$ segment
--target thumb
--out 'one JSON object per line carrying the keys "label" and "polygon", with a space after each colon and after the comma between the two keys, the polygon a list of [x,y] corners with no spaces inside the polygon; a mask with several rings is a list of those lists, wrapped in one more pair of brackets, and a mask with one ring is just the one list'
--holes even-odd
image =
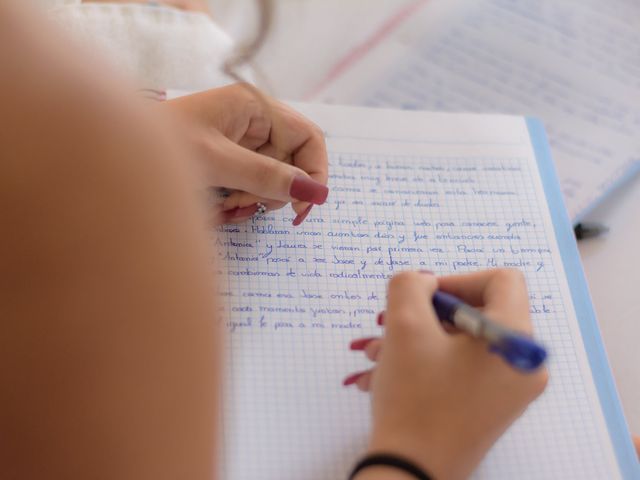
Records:
{"label": "thumb", "polygon": [[240,146],[225,137],[219,136],[211,145],[208,154],[214,162],[208,162],[211,166],[211,178],[215,186],[244,191],[259,197],[287,202],[298,201],[307,202],[319,205],[325,202],[329,192],[327,186],[313,179],[304,171],[289,164],[255,152]]}

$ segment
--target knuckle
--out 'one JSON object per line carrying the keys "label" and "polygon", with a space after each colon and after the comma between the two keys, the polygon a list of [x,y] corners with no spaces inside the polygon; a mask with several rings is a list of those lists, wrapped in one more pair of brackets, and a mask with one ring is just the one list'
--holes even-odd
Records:
{"label": "knuckle", "polygon": [[376,361],[380,353],[382,345],[382,340],[374,340],[368,344],[365,348],[365,353],[368,359],[372,361]]}
{"label": "knuckle", "polygon": [[435,291],[438,287],[438,280],[436,276],[434,275],[427,275],[423,274],[420,276],[423,282],[425,282],[426,286],[428,287],[430,291]]}
{"label": "knuckle", "polygon": [[325,142],[325,133],[323,129],[316,124],[311,122],[310,123],[311,135],[319,141],[323,143]]}
{"label": "knuckle", "polygon": [[549,382],[549,371],[545,368],[537,372],[531,380],[531,384],[532,392],[535,398],[539,396],[543,393],[547,386]]}
{"label": "knuckle", "polygon": [[242,97],[248,98],[249,97],[250,89],[251,88],[247,82],[239,82],[232,85],[228,86],[230,92],[234,92],[233,93]]}
{"label": "knuckle", "polygon": [[410,271],[404,271],[394,275],[389,282],[389,292],[390,296],[393,292],[399,291],[403,291],[405,289],[418,279],[418,273]]}
{"label": "knuckle", "polygon": [[528,299],[526,278],[523,272],[517,269],[509,268],[504,268],[502,269],[498,269],[494,274],[494,278],[495,284],[505,292],[509,292],[515,298]]}
{"label": "knuckle", "polygon": [[429,291],[434,291],[437,287],[438,283],[437,278],[433,275],[429,275],[413,271],[404,271],[396,274],[389,280],[388,289],[388,295],[390,299],[396,296],[406,297],[407,295],[418,294],[428,295]]}
{"label": "knuckle", "polygon": [[495,271],[496,278],[510,284],[521,285],[525,284],[525,278],[524,274],[521,270],[513,268],[500,268]]}

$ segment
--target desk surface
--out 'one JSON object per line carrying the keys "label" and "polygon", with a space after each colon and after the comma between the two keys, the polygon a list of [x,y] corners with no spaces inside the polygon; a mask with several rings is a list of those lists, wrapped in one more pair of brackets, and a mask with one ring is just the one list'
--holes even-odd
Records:
{"label": "desk surface", "polygon": [[605,237],[582,241],[579,246],[592,297],[610,362],[630,427],[636,433],[640,433],[640,295],[638,288],[640,281],[640,257],[637,252],[640,241],[640,177],[637,177],[609,197],[589,216],[589,220],[603,221],[611,230]]}
{"label": "desk surface", "polygon": [[[605,344],[631,431],[640,433],[640,319],[640,257],[634,253],[640,242],[640,176],[613,194],[589,216],[589,220],[601,220],[612,229],[604,238],[585,240],[579,247]],[[297,100],[323,76],[337,58],[362,41],[389,15],[409,1],[379,0],[372,2],[368,0],[279,0],[274,30],[258,58],[260,67],[269,80],[272,92],[280,97]],[[222,24],[231,25],[237,32],[238,18],[248,6],[247,2],[233,3],[229,0],[211,0]]]}

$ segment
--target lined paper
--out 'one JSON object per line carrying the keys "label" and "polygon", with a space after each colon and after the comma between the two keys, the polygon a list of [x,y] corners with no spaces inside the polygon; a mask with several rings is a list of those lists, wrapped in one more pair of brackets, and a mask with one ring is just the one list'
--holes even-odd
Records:
{"label": "lined paper", "polygon": [[492,112],[534,116],[542,119],[548,132],[568,210],[573,220],[579,220],[611,189],[628,175],[640,170],[640,48],[640,3],[630,0],[562,0],[431,0],[404,26],[314,98],[325,102],[439,111]]}
{"label": "lined paper", "polygon": [[325,205],[315,208],[302,227],[291,227],[294,215],[286,209],[255,218],[247,224],[221,227],[216,241],[226,278],[222,286],[228,335],[227,394],[223,412],[225,455],[223,478],[238,480],[326,480],[343,479],[365,446],[370,425],[369,396],[341,386],[342,378],[369,365],[362,355],[348,351],[350,340],[383,332],[375,324],[376,314],[385,307],[385,281],[396,272],[406,269],[430,269],[437,273],[459,273],[494,267],[520,268],[527,276],[535,334],[549,347],[550,386],[494,448],[473,477],[480,479],[544,478],[583,479],[621,478],[588,363],[525,120],[517,117],[435,114],[301,105],[297,107],[325,129],[330,155],[330,197]]}

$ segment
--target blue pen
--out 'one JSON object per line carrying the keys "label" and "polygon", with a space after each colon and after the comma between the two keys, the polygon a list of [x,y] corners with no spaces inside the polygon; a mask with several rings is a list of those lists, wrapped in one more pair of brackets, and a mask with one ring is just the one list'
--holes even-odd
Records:
{"label": "blue pen", "polygon": [[533,339],[525,334],[514,331],[496,323],[484,315],[478,310],[466,304],[455,296],[438,290],[433,296],[433,304],[439,319],[474,337],[485,340],[489,345],[489,350],[499,355],[509,364],[519,370],[526,372],[533,372],[543,364],[547,356],[546,350]]}

